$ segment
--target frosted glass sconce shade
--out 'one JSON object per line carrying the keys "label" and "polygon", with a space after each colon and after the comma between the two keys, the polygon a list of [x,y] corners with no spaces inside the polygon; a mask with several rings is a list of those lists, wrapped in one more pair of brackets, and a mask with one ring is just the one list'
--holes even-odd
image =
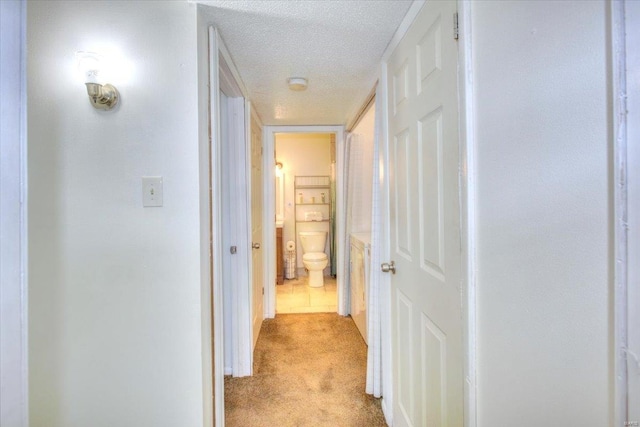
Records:
{"label": "frosted glass sconce shade", "polygon": [[119,98],[119,93],[113,85],[109,84],[100,84],[101,74],[103,70],[103,59],[99,54],[92,52],[76,52],[76,57],[78,61],[78,69],[85,83],[90,102],[96,109],[107,110],[111,110],[117,105]]}

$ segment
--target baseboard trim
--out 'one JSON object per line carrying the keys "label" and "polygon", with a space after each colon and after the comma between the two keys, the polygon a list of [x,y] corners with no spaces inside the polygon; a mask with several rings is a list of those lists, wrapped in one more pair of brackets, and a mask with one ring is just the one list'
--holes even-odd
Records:
{"label": "baseboard trim", "polygon": [[386,421],[388,426],[393,426],[393,415],[391,409],[387,409],[386,400],[385,402],[384,396],[381,400],[381,407]]}

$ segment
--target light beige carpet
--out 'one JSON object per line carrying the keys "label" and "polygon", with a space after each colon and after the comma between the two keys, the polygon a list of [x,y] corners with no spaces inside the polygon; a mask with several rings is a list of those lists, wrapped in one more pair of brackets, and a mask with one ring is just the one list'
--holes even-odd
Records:
{"label": "light beige carpet", "polygon": [[227,427],[343,426],[348,427],[365,427],[386,426],[379,400],[365,394],[366,356],[366,346],[351,318],[340,316],[334,313],[319,313],[315,314],[278,314],[275,319],[265,320],[256,346],[254,357],[254,376],[241,378],[225,377],[225,416]]}

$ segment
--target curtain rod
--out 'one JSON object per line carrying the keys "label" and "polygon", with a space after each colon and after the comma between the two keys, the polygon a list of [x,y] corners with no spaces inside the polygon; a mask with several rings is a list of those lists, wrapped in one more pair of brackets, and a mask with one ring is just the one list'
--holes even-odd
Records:
{"label": "curtain rod", "polygon": [[353,119],[346,128],[346,132],[351,132],[359,123],[366,112],[369,108],[375,101],[376,92],[378,81],[376,81],[371,92],[367,96],[364,102]]}

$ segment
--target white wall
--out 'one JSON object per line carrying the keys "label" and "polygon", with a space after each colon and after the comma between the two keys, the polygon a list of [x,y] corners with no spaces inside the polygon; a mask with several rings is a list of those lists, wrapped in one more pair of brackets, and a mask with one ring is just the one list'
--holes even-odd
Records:
{"label": "white wall", "polygon": [[610,425],[609,284],[610,279],[608,158],[609,148],[609,104],[607,96],[607,4],[603,1],[485,1],[472,3],[473,78],[475,91],[477,171],[477,265],[478,427],[575,425],[598,427]]}
{"label": "white wall", "polygon": [[[29,243],[29,335],[30,414],[32,427],[117,426],[199,426],[203,424],[203,396],[201,335],[198,134],[198,110],[195,5],[184,2],[110,2],[30,1],[28,5],[28,91]],[[117,51],[131,64],[130,75],[112,80],[123,98],[116,111],[100,112],[90,106],[84,85],[74,76],[76,50],[98,50],[107,55]],[[164,206],[159,208],[141,207],[141,177],[145,175],[164,176]]]}
{"label": "white wall", "polygon": [[[296,175],[302,176],[331,175],[331,146],[329,133],[304,134],[278,133],[275,139],[275,145],[276,159],[283,164],[282,172],[284,176],[284,201],[285,205],[284,212],[285,217],[283,231],[283,247],[287,241],[292,240],[296,242],[297,254],[297,268],[303,268],[302,259],[302,248],[299,240],[295,234],[295,211],[294,196],[298,197],[294,190],[294,180]],[[298,231],[305,227],[305,230],[315,230],[314,226],[324,230],[328,230],[326,223],[310,224],[303,224]],[[314,210],[307,207],[299,208],[299,215],[306,210]],[[324,251],[329,255],[329,240]],[[307,192],[307,202],[312,193]],[[326,194],[327,200],[330,195]],[[318,203],[320,198],[316,197]],[[323,214],[328,211],[324,209]]]}

